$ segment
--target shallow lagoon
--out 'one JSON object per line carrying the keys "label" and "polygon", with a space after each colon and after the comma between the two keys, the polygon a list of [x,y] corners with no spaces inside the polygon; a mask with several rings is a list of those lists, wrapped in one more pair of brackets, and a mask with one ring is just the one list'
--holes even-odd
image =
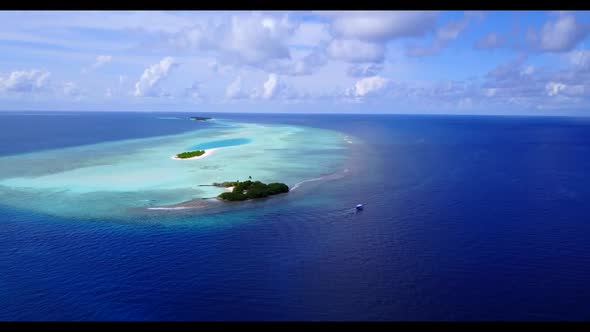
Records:
{"label": "shallow lagoon", "polygon": [[[303,181],[341,171],[347,155],[347,146],[344,135],[334,131],[298,126],[249,124],[233,122],[219,122],[218,126],[175,135],[118,141],[9,156],[0,158],[0,200],[5,204],[58,216],[85,217],[119,217],[152,207],[179,203],[190,200],[214,197],[223,192],[223,188],[207,186],[214,182],[244,180],[250,177],[265,182],[283,182],[292,187]],[[213,153],[205,158],[193,160],[172,160],[175,154],[188,150],[216,148]]]}
{"label": "shallow lagoon", "polygon": [[187,150],[193,151],[196,150],[204,150],[209,149],[226,147],[235,146],[251,143],[253,139],[245,138],[231,138],[233,139],[216,140],[208,142],[200,143],[189,148]]}

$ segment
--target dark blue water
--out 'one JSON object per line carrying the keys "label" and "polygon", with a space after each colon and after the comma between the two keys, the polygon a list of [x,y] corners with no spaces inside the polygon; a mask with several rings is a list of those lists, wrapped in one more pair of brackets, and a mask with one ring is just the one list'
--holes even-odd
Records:
{"label": "dark blue water", "polygon": [[[311,183],[301,191],[246,209],[204,216],[185,215],[159,220],[83,221],[57,218],[0,206],[0,320],[587,320],[590,307],[590,225],[588,216],[590,212],[590,119],[567,118],[344,115],[223,115],[230,119],[263,123],[285,123],[335,129],[359,138],[365,143],[354,148],[349,177],[320,184]],[[0,117],[0,150],[2,154],[93,142],[186,130],[202,123],[175,121],[152,121],[154,114],[97,114],[72,117]],[[364,211],[354,215],[348,211],[359,202],[367,203]]]}
{"label": "dark blue water", "polygon": [[248,138],[235,138],[233,139],[218,140],[207,142],[201,143],[190,147],[189,150],[203,150],[217,148],[225,147],[242,145],[250,143],[252,140]]}
{"label": "dark blue water", "polygon": [[0,138],[4,141],[0,143],[0,155],[24,153],[35,151],[118,140],[176,134],[201,128],[215,126],[214,122],[192,121],[187,120],[187,114],[180,114],[178,120],[160,119],[158,117],[170,117],[166,114],[154,114],[146,113],[139,115],[132,113],[118,113],[114,116],[99,112],[85,112],[81,113],[71,112],[0,112]]}

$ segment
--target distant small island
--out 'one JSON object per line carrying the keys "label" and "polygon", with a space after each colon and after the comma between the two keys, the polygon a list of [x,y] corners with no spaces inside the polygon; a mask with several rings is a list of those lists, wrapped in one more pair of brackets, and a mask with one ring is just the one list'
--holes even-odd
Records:
{"label": "distant small island", "polygon": [[204,150],[196,150],[198,151],[194,151],[184,152],[176,155],[176,158],[182,159],[186,159],[200,156],[206,153],[205,152]]}
{"label": "distant small island", "polygon": [[259,181],[254,181],[249,180],[241,182],[239,181],[231,182],[215,183],[212,185],[227,188],[233,188],[231,192],[226,192],[219,195],[218,198],[228,201],[243,201],[251,199],[263,198],[269,196],[289,192],[289,187],[283,183],[274,183],[266,184]]}
{"label": "distant small island", "polygon": [[211,117],[205,117],[196,116],[188,118],[191,120],[200,121],[206,121],[212,119]]}

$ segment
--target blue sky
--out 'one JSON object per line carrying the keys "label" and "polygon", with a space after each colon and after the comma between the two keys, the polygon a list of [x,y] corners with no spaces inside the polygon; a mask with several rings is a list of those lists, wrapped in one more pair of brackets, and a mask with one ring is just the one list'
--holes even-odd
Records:
{"label": "blue sky", "polygon": [[322,12],[169,12],[142,11],[134,12],[64,12],[4,11],[0,16],[0,110],[163,111],[422,113],[590,115],[590,12],[501,11],[479,12],[450,11]]}

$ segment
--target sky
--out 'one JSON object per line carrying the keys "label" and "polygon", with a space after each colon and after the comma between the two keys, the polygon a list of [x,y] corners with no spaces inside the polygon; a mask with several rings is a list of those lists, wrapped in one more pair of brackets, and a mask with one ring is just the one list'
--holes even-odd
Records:
{"label": "sky", "polygon": [[2,11],[0,17],[0,110],[151,111],[318,113],[424,113],[531,115],[590,115],[590,12],[504,11],[294,11],[234,11],[133,11]]}

